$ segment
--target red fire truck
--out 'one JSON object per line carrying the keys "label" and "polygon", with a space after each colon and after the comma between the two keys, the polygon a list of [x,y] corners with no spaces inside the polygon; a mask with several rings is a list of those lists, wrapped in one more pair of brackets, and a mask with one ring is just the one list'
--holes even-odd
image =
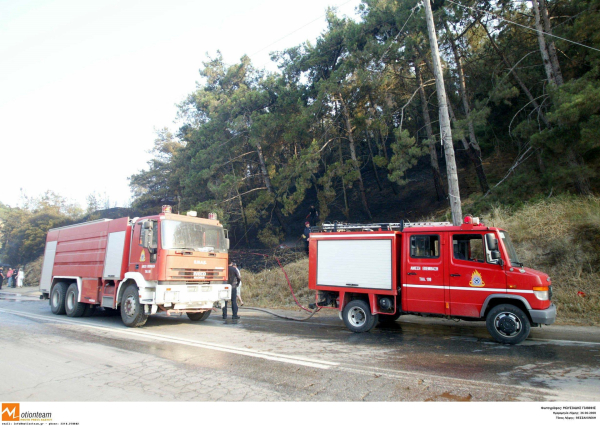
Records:
{"label": "red fire truck", "polygon": [[507,231],[478,223],[480,219],[467,216],[461,226],[453,226],[449,223],[411,223],[356,225],[325,225],[309,236],[309,288],[317,291],[317,306],[339,309],[344,323],[352,332],[368,332],[379,322],[394,321],[401,315],[410,314],[485,321],[489,332],[499,343],[517,344],[527,339],[531,326],[551,325],[555,320],[557,307],[551,302],[552,290],[549,275],[522,266]]}
{"label": "red fire truck", "polygon": [[43,297],[48,298],[52,313],[75,317],[91,315],[97,307],[119,311],[125,326],[136,327],[144,325],[149,315],[159,312],[184,313],[193,321],[202,321],[208,318],[212,309],[231,297],[231,286],[227,284],[227,274],[229,241],[223,228],[215,216],[208,219],[194,217],[193,211],[187,216],[170,213],[169,208],[159,215],[140,218],[103,219],[50,230],[47,236],[40,286]]}

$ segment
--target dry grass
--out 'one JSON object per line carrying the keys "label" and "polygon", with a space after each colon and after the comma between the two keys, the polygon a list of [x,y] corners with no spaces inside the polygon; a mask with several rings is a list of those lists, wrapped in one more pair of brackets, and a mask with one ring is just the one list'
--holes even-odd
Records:
{"label": "dry grass", "polygon": [[[272,268],[265,269],[257,273],[242,271],[242,297],[246,305],[264,307],[292,307],[296,305],[290,293],[288,284],[284,273],[278,265],[274,264]],[[298,300],[303,306],[307,307],[309,303],[313,303],[315,298],[314,292],[308,289],[308,259],[306,258],[283,266],[288,276],[295,294]]]}

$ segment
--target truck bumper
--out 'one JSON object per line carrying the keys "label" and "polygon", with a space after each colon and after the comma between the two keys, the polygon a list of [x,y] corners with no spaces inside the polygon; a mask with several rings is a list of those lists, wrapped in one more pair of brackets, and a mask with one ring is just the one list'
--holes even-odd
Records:
{"label": "truck bumper", "polygon": [[532,309],[528,311],[532,320],[532,323],[537,324],[541,324],[550,325],[554,323],[556,318],[556,307],[553,303],[547,309],[541,310],[534,310]]}

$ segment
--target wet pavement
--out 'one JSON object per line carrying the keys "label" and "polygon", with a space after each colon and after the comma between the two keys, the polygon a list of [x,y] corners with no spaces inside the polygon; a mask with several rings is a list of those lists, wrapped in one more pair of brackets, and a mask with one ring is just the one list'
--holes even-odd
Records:
{"label": "wet pavement", "polygon": [[[379,325],[371,333],[354,334],[347,330],[335,311],[322,311],[306,322],[292,322],[260,312],[241,309],[241,320],[223,320],[216,313],[204,322],[192,323],[184,316],[152,315],[143,329],[131,329],[122,325],[120,318],[100,312],[88,319],[51,315],[47,301],[41,301],[32,292],[20,295],[0,293],[0,358],[11,361],[0,363],[0,397],[26,400],[61,401],[176,400],[185,401],[585,401],[600,401],[600,328],[555,326],[533,329],[529,339],[515,347],[493,342],[483,323],[458,322],[407,316],[390,325]],[[286,311],[286,315],[304,317],[306,313]]]}

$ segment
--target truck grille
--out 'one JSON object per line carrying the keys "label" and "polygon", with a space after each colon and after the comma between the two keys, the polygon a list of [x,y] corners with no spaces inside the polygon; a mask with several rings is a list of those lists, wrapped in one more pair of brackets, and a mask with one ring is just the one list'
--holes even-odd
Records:
{"label": "truck grille", "polygon": [[170,274],[168,279],[175,280],[216,280],[224,278],[224,270],[212,269],[179,268],[173,268],[169,270]]}

